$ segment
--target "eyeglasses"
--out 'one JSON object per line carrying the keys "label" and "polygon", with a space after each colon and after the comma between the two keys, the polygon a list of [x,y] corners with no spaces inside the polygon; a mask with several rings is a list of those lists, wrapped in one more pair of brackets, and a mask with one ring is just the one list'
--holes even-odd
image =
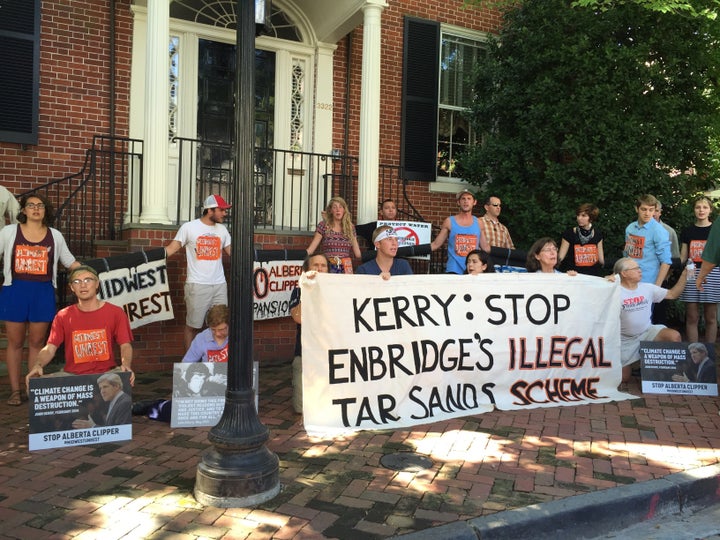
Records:
{"label": "eyeglasses", "polygon": [[36,209],[41,210],[45,208],[45,204],[43,203],[26,203],[25,208],[30,209]]}
{"label": "eyeglasses", "polygon": [[625,271],[637,270],[640,270],[640,267],[638,266],[634,266],[636,267],[626,268]]}
{"label": "eyeglasses", "polygon": [[496,207],[500,207],[503,205],[500,203],[490,203],[490,206]]}
{"label": "eyeglasses", "polygon": [[78,285],[83,284],[87,285],[92,283],[96,281],[96,278],[91,277],[87,277],[85,278],[72,280],[71,283],[73,285]]}
{"label": "eyeglasses", "polygon": [[549,247],[545,247],[539,251],[543,252],[557,252],[558,250],[558,248],[554,246],[547,246]]}

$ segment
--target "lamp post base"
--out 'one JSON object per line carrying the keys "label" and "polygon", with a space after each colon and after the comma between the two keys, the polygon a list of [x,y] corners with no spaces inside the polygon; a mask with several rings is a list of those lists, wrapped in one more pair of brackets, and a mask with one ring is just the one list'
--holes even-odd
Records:
{"label": "lamp post base", "polygon": [[238,508],[254,506],[274,498],[280,490],[277,456],[264,447],[260,447],[256,451],[238,454],[221,452],[214,448],[209,449],[203,453],[202,459],[197,468],[194,495],[196,500],[203,505],[221,508]]}

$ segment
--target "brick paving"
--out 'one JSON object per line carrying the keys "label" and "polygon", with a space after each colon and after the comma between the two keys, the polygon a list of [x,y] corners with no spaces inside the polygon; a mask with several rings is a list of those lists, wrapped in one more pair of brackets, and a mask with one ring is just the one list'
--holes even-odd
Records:
{"label": "brick paving", "polygon": [[[263,365],[260,378],[260,418],[271,432],[267,445],[280,459],[281,491],[275,498],[254,508],[219,509],[200,505],[192,497],[197,462],[207,443],[208,428],[178,429],[141,417],[133,417],[133,440],[129,442],[28,452],[27,407],[7,407],[7,381],[0,379],[0,538],[41,539],[145,538],[150,539],[301,539],[328,538],[373,540],[551,500],[659,478],[672,473],[720,463],[719,398],[654,395],[616,403],[492,413],[420,426],[413,430],[368,432],[335,439],[310,438],[303,429],[301,417],[291,410],[290,365]],[[379,463],[384,455],[411,451],[432,459],[432,467],[415,472],[389,470]],[[133,398],[165,397],[171,390],[171,374],[139,374]],[[629,390],[640,395],[637,385]]]}

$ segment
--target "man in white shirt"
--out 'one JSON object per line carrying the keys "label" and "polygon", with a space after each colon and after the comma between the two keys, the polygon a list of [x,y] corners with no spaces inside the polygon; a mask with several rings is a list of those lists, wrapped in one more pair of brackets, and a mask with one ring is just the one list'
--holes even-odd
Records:
{"label": "man in white shirt", "polygon": [[231,206],[219,195],[211,195],[205,200],[202,217],[186,223],[181,226],[175,237],[166,247],[166,256],[169,257],[176,253],[181,247],[185,247],[187,262],[187,277],[185,286],[186,320],[184,339],[185,350],[189,349],[193,339],[203,326],[207,312],[212,306],[221,304],[228,305],[228,294],[222,259],[223,251],[230,256],[231,250],[231,241],[229,232],[223,224],[227,211]]}
{"label": "man in white shirt", "polygon": [[660,287],[652,283],[642,282],[642,270],[636,259],[625,257],[616,261],[613,272],[621,277],[621,349],[622,381],[626,382],[630,379],[632,370],[630,365],[639,360],[640,341],[681,342],[681,336],[678,331],[659,324],[652,324],[651,320],[652,310],[652,305],[665,299],[677,299],[683,291],[686,283],[686,270],[683,271],[677,283],[670,290]]}

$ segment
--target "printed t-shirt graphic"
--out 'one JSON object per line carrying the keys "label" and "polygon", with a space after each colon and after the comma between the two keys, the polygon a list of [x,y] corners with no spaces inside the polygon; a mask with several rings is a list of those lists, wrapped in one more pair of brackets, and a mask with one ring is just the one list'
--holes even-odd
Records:
{"label": "printed t-shirt graphic", "polygon": [[228,345],[226,344],[222,349],[218,350],[208,350],[207,353],[208,362],[219,363],[226,363],[228,360]]}
{"label": "printed t-shirt graphic", "polygon": [[74,360],[76,364],[99,361],[105,361],[110,359],[109,347],[106,330],[103,328],[91,330],[80,330],[72,332],[72,343]]}
{"label": "printed t-shirt graphic", "polygon": [[460,233],[455,236],[455,248],[454,250],[457,255],[461,257],[465,257],[472,251],[478,248],[478,237],[473,234],[464,234]]}
{"label": "printed t-shirt graphic", "polygon": [[599,262],[597,244],[588,244],[584,245],[575,245],[574,249],[575,261],[575,265],[578,267],[589,267],[593,266]]}
{"label": "printed t-shirt graphic", "polygon": [[645,245],[645,237],[642,236],[629,234],[626,242],[625,251],[628,257],[639,259],[643,259],[643,253]]}
{"label": "printed t-shirt graphic", "polygon": [[702,259],[702,254],[706,244],[707,240],[691,240],[689,244],[689,250],[688,257],[696,263],[701,263]]}
{"label": "printed t-shirt graphic", "polygon": [[14,270],[16,274],[46,275],[48,273],[49,253],[49,247],[40,245],[29,245],[23,244],[17,246],[15,252],[15,265]]}
{"label": "printed t-shirt graphic", "polygon": [[196,248],[196,256],[198,260],[215,261],[221,258],[221,252],[222,248],[221,243],[221,238],[217,236],[203,236],[205,235],[197,237]]}

